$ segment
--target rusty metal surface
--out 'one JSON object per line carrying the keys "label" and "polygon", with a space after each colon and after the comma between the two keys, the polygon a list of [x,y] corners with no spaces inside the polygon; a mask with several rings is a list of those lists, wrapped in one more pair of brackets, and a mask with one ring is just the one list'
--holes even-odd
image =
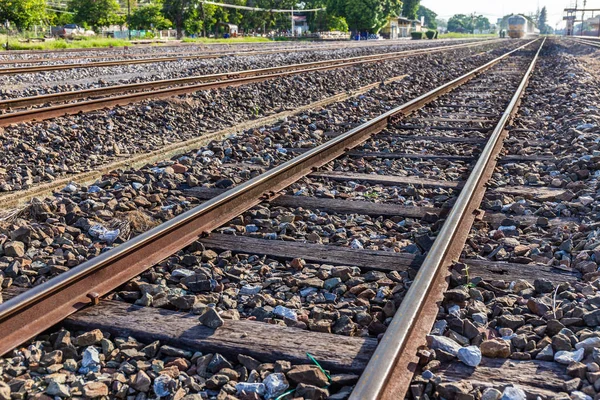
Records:
{"label": "rusty metal surface", "polygon": [[[136,54],[129,53],[129,49],[137,46],[130,46],[130,48],[121,47],[107,48],[68,49],[48,51],[35,50],[31,51],[23,51],[18,50],[10,51],[10,54],[18,55],[22,52],[25,54],[44,54],[74,52],[107,52],[103,55],[80,55],[68,57],[40,58],[0,60],[0,65],[28,64],[32,64],[48,62],[65,61],[76,59],[116,59],[120,57],[123,59],[133,59],[137,57],[141,59],[156,59],[152,55]],[[301,47],[277,45],[277,42],[265,42],[258,44],[262,47],[271,47],[274,49],[259,50],[268,53],[317,51],[332,49],[388,46],[399,43],[398,39],[391,41],[387,40],[384,42],[370,42],[366,44],[363,42],[347,42],[340,46],[340,44],[329,44],[307,45]],[[214,45],[208,44],[200,45],[197,43],[181,43],[178,45],[163,45],[158,49],[167,48],[173,48],[198,47],[198,51],[194,51],[186,53],[170,53],[169,56],[176,56],[181,57],[187,55],[212,55],[225,56],[232,53],[232,50],[211,50],[207,51],[202,47],[209,47]],[[255,50],[241,49],[243,50],[235,50],[235,55],[244,55],[251,51],[259,51]],[[498,39],[470,39],[475,42],[494,41]]]}
{"label": "rusty metal surface", "polygon": [[[248,56],[270,54],[280,52],[280,50],[265,50],[261,51],[255,51],[233,52],[193,55],[179,55],[164,57],[130,59],[114,61],[105,61],[85,63],[78,63],[60,64],[37,66],[16,67],[10,68],[0,68],[0,75],[9,75],[42,72],[60,70],[116,66],[123,65],[146,64],[162,62],[171,62],[183,60],[211,59],[225,57]],[[298,49],[297,52],[314,51],[314,49]],[[485,39],[480,42],[490,41],[489,39]]]}
{"label": "rusty metal surface", "polygon": [[[337,68],[359,64],[389,60],[399,58],[446,51],[461,48],[467,48],[484,44],[493,44],[499,40],[489,40],[484,43],[478,42],[446,46],[440,46],[431,48],[402,51],[398,52],[320,61],[266,68],[231,72],[180,78],[162,80],[105,87],[19,98],[0,100],[0,109],[5,109],[43,104],[107,95],[115,93],[125,93],[133,91],[156,89],[185,84],[257,76],[268,76],[272,78],[279,77],[281,73],[299,70],[295,73],[307,72],[306,68],[317,67],[321,70]],[[26,110],[31,113],[20,114],[16,112],[8,114],[0,115],[0,123],[8,124],[29,120],[21,118],[36,118],[33,113],[37,110]],[[4,117],[13,122],[1,122]],[[80,112],[74,107],[72,113]],[[39,114],[38,118],[49,118],[43,116]],[[10,115],[15,115],[14,119],[9,118]]]}
{"label": "rusty metal surface", "polygon": [[262,201],[266,194],[276,193],[311,172],[316,167],[326,164],[385,128],[391,119],[399,115],[406,115],[475,77],[523,47],[521,46],[477,68],[466,74],[367,122],[277,167],[194,208],[151,230],[28,291],[0,305],[0,356],[21,343],[52,326],[79,309],[91,303],[90,293],[101,296],[136,276],[154,264],[192,243],[202,234],[218,227]]}
{"label": "rusty metal surface", "polygon": [[502,148],[504,139],[507,133],[505,127],[516,111],[545,40],[544,38],[518,88],[491,135],[489,140],[435,241],[405,297],[374,354],[351,395],[350,400],[371,399],[394,399],[403,398],[407,392],[418,362],[416,355],[417,348],[425,344],[425,336],[431,329],[437,314],[437,303],[442,297],[447,286],[446,279],[451,263],[459,257],[470,230],[473,221],[477,215],[476,211],[485,193],[485,184],[493,172],[496,162],[496,157]]}

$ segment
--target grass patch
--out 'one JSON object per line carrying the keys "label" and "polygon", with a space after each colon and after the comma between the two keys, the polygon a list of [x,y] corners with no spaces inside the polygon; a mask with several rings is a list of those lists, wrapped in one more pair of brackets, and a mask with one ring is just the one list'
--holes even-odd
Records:
{"label": "grass patch", "polygon": [[181,42],[187,43],[222,44],[245,43],[254,43],[267,42],[272,41],[268,38],[264,37],[245,37],[227,38],[229,39],[221,38],[205,38],[183,38]]}
{"label": "grass patch", "polygon": [[[54,50],[67,49],[88,48],[119,47],[128,46],[132,44],[128,41],[123,39],[101,38],[84,38],[80,40],[69,40],[59,39],[42,42],[30,42],[32,43],[21,42],[15,38],[11,38],[9,41],[10,50]],[[6,36],[0,37],[1,50],[5,50],[4,45],[6,41]]]}
{"label": "grass patch", "polygon": [[438,38],[443,39],[448,39],[469,38],[486,38],[497,37],[497,35],[495,34],[473,34],[463,33],[449,32],[451,33],[440,34],[439,33]]}

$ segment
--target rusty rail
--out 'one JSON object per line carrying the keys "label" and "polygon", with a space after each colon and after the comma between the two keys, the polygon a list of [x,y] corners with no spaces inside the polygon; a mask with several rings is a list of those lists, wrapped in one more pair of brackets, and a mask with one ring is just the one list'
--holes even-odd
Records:
{"label": "rusty rail", "polygon": [[[129,54],[127,49],[119,48],[114,48],[110,51],[105,51],[106,47],[105,48],[65,49],[66,50],[80,50],[102,52],[107,53],[103,55],[92,55],[88,56],[84,54],[68,57],[40,58],[27,58],[4,60],[0,58],[0,65],[29,64],[34,64],[79,59],[115,59],[122,57],[121,59],[132,59],[139,56],[142,59],[156,59],[152,54]],[[267,54],[286,52],[294,52],[317,51],[333,49],[346,49],[368,47],[372,47],[391,46],[400,42],[394,41],[372,42],[351,42],[340,44],[321,44],[298,46],[300,47],[290,46],[276,45],[272,42],[260,43],[260,46],[272,47],[272,49],[262,50]],[[166,55],[172,56],[199,55],[199,54],[225,56],[231,54],[233,50],[211,50],[207,51],[197,44],[190,43],[176,46],[162,46],[158,49],[165,48],[173,48],[198,47],[198,51],[182,52],[174,52]],[[258,50],[240,49],[234,49],[235,55],[247,55],[249,51],[256,51]],[[494,39],[470,39],[476,42],[491,41]],[[38,51],[31,54],[44,54],[44,51]],[[18,51],[12,51],[8,54],[16,54]]]}
{"label": "rusty rail", "polygon": [[[147,64],[163,62],[171,62],[185,60],[212,59],[217,58],[228,57],[245,56],[260,55],[277,53],[282,50],[270,50],[231,52],[225,52],[209,54],[187,55],[179,55],[151,58],[140,58],[112,61],[103,61],[83,63],[76,63],[62,64],[29,66],[23,67],[0,68],[0,75],[10,75],[28,73],[46,72],[51,71],[73,69],[105,67],[124,65]],[[298,52],[315,51],[315,49],[303,48],[296,51]],[[489,39],[484,39],[480,42],[493,41]]]}
{"label": "rusty rail", "polygon": [[[481,45],[480,42],[411,50],[406,50],[392,53],[361,56],[304,63],[258,69],[228,72],[222,73],[144,82],[65,92],[11,99],[0,100],[0,109],[5,109],[43,104],[111,94],[116,93],[123,93],[135,90],[154,89],[175,85],[218,80],[279,73],[308,67],[329,65],[337,68],[345,66],[345,63],[356,61],[365,62],[374,62],[397,58],[438,52],[461,48],[466,48]],[[489,40],[485,44],[495,43],[499,40]]]}
{"label": "rusty rail", "polygon": [[316,168],[333,160],[366,140],[372,135],[386,128],[390,121],[409,114],[467,82],[533,42],[531,41],[449,82],[371,120],[329,141],[170,220],[109,251],[98,256],[0,305],[0,356],[16,346],[59,322],[79,309],[96,302],[98,298],[138,275],[156,263],[194,242],[200,235],[211,231],[310,173]]}
{"label": "rusty rail", "polygon": [[492,175],[496,162],[496,158],[503,146],[503,141],[507,134],[505,128],[516,112],[541,50],[545,42],[544,38],[535,55],[519,86],[491,135],[473,170],[465,184],[411,286],[353,392],[349,400],[374,399],[391,399],[404,398],[417,366],[417,348],[425,343],[425,338],[434,323],[438,310],[437,301],[441,299],[447,286],[446,280],[451,263],[459,257],[475,217],[475,213],[485,193],[485,184]]}
{"label": "rusty rail", "polygon": [[[128,104],[147,99],[159,99],[205,90],[235,86],[264,81],[270,79],[311,72],[328,70],[368,63],[384,61],[398,58],[445,51],[458,48],[465,48],[480,45],[479,43],[464,44],[398,52],[382,55],[374,55],[290,65],[285,66],[190,77],[132,84],[52,94],[0,101],[0,109],[12,107],[37,105],[55,101],[64,101],[119,92],[135,92],[110,97],[23,110],[0,115],[0,126],[6,126],[11,124],[33,120],[41,120],[97,110],[102,108]],[[208,81],[208,83],[199,83],[182,86],[169,87],[171,85]],[[149,91],[138,91],[144,89],[152,89]]]}

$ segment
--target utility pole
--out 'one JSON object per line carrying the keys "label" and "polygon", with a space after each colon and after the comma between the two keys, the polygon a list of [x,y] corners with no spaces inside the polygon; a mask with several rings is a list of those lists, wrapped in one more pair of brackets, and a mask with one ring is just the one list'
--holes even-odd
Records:
{"label": "utility pole", "polygon": [[10,24],[8,20],[8,18],[5,22],[6,34],[6,51],[10,50],[9,49],[9,32]]}
{"label": "utility pole", "polygon": [[583,34],[584,17],[585,13],[585,9],[587,1],[588,0],[583,0],[583,4],[582,17],[580,31],[580,36],[584,35]]}
{"label": "utility pole", "polygon": [[294,16],[293,5],[291,8],[291,25],[292,37],[296,36],[295,35],[295,31]]}
{"label": "utility pole", "polygon": [[202,17],[203,21],[202,25],[203,33],[203,37],[206,37],[206,18],[204,6],[204,3],[200,3],[201,8],[202,12]]}
{"label": "utility pole", "polygon": [[127,0],[128,15],[127,19],[128,29],[128,36],[130,42],[131,40],[131,5],[130,7],[131,0]]}

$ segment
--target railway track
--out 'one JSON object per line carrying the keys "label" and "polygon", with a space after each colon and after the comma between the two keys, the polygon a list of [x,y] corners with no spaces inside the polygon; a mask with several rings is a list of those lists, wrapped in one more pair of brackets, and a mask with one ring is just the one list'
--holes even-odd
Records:
{"label": "railway track", "polygon": [[[515,112],[544,40],[534,40],[440,87],[309,150],[288,149],[302,154],[230,190],[188,189],[206,202],[143,234],[3,303],[0,307],[0,353],[4,354],[71,315],[65,325],[76,330],[98,329],[122,336],[151,337],[176,346],[203,348],[228,355],[245,354],[268,361],[284,358],[296,365],[306,360],[305,350],[314,355],[320,365],[335,372],[358,373],[366,367],[350,398],[396,398],[407,390],[414,369],[417,350],[433,322],[437,308],[434,302],[443,292],[446,267],[459,256],[484,191],[484,185],[491,174],[506,134],[505,127]],[[235,276],[225,260],[227,252],[289,261],[281,266],[296,268],[301,275],[283,275],[287,285],[304,287],[303,297],[317,294],[327,276],[343,276],[336,284],[354,288],[352,292],[334,291],[337,295],[355,298],[355,305],[369,305],[377,310],[364,325],[352,321],[356,311],[348,310],[333,327],[300,306],[298,313],[280,303],[276,315],[286,316],[288,327],[227,318],[217,330],[198,326],[197,319],[179,312],[139,307],[102,299],[121,286],[120,291],[107,297],[123,300],[135,285],[126,283],[177,252],[182,259],[200,250],[202,257],[216,261],[204,248],[224,252],[219,267],[227,271],[228,287],[250,292],[238,298],[242,310],[252,309],[254,286]],[[398,205],[398,195],[382,199],[380,203],[292,195],[305,186],[330,193],[343,193],[342,182],[351,182],[360,193],[370,193],[375,186],[394,187],[412,185],[423,190],[445,190],[450,210]],[[374,216],[382,229],[371,229],[370,249],[356,237],[344,245],[320,244],[293,229],[280,230],[304,214],[298,208],[308,210],[304,226],[315,233],[324,212],[358,220]],[[456,142],[470,149],[459,156],[436,154],[435,143]],[[210,282],[201,291],[223,288],[224,281],[211,281],[197,276],[187,282],[188,288]],[[402,145],[412,140],[424,140],[429,154],[408,152]],[[408,170],[427,172],[428,178],[393,173],[395,163],[408,166]],[[368,158],[380,173],[364,174],[357,167]],[[352,239],[352,223],[341,230],[333,224],[329,231]],[[302,242],[265,241],[275,234]],[[358,329],[367,337],[332,336],[329,331],[348,335]],[[206,324],[219,321],[209,309],[202,317]],[[445,172],[431,166],[439,159],[453,170]],[[501,193],[521,193],[524,187],[504,187]],[[298,386],[296,391],[311,389],[315,399],[324,394],[318,390]],[[391,237],[404,242],[416,241],[411,245],[399,247]],[[408,197],[415,196],[413,188],[400,193]],[[279,215],[275,225],[263,220]],[[296,329],[302,325],[315,327],[308,331]],[[261,347],[256,344],[257,337],[265,338]],[[355,377],[346,377],[344,382],[355,383]],[[164,324],[168,323],[172,332],[164,332]],[[329,295],[323,303],[337,301]],[[374,337],[382,335],[379,345]],[[445,179],[433,179],[441,173]]]}
{"label": "railway track", "polygon": [[[35,73],[62,70],[88,68],[92,68],[116,66],[140,64],[150,64],[166,62],[172,62],[184,60],[195,60],[242,56],[253,56],[278,53],[282,51],[280,48],[276,50],[256,50],[236,52],[234,51],[211,53],[213,54],[177,55],[173,55],[162,57],[146,58],[124,59],[113,61],[105,61],[74,63],[66,63],[47,65],[39,65],[19,67],[4,68],[0,68],[0,75],[11,75],[29,73]],[[295,49],[291,49],[288,51],[299,52],[315,51],[316,49],[309,47]],[[375,44],[375,46],[390,45],[387,43]],[[482,42],[490,39],[483,39]]]}
{"label": "railway track", "polygon": [[588,39],[584,39],[581,37],[572,37],[571,40],[576,43],[581,44],[589,45],[590,46],[600,48],[600,40],[599,40],[592,38]]}
{"label": "railway track", "polygon": [[[395,59],[433,53],[479,46],[483,43],[478,42],[421,49],[409,50],[385,54],[380,54],[306,63],[259,69],[146,82],[98,88],[5,100],[0,101],[0,110],[10,110],[21,107],[44,106],[0,114],[0,126],[6,126],[11,124],[33,120],[42,120],[96,110],[103,108],[129,104],[147,99],[157,99],[170,97],[203,90],[237,86],[285,76],[300,74],[308,72],[321,71]],[[92,100],[64,103],[68,101],[92,98]],[[499,41],[486,41],[485,44],[494,44]],[[108,97],[102,96],[115,95]]]}
{"label": "railway track", "polygon": [[[112,59],[124,60],[137,58],[142,59],[155,59],[156,57],[151,54],[138,54],[132,53],[127,50],[122,50],[117,54],[95,55],[81,55],[66,57],[44,58],[27,58],[4,60],[0,58],[0,65],[31,64],[61,62],[69,61],[71,64],[74,59],[81,59],[90,60],[101,59],[106,62]],[[306,45],[302,46],[270,46],[276,48],[265,50],[270,54],[284,52],[331,50],[366,47],[372,47],[391,46],[395,44],[401,44],[397,41],[387,41],[379,43],[367,43],[361,42],[355,43]],[[187,55],[200,55],[198,53],[209,56],[220,56],[224,57],[232,54],[241,55],[249,51],[255,51],[252,47],[233,50],[229,49],[223,50],[208,50],[200,45],[197,49],[186,49],[187,46],[183,46],[187,51],[183,52],[169,52],[165,54],[174,57],[184,57]],[[402,43],[410,46],[417,46],[421,44],[412,42],[413,43]],[[118,53],[117,49],[109,53]],[[91,49],[96,51],[101,52],[101,49]],[[171,46],[177,48],[181,46]],[[260,44],[261,47],[266,44]]]}

